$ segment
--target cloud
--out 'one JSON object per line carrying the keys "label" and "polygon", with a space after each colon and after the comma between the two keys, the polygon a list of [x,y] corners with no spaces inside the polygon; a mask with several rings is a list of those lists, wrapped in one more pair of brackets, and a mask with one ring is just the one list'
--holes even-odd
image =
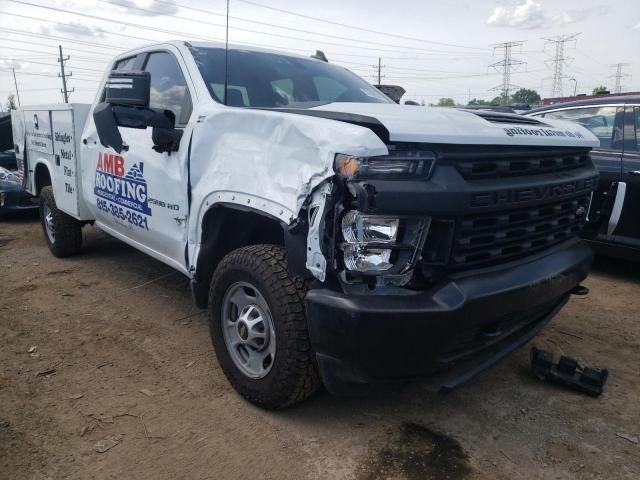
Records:
{"label": "cloud", "polygon": [[580,22],[592,16],[602,16],[607,14],[611,9],[605,5],[599,5],[589,8],[568,10],[554,19],[555,22],[561,25],[567,25]]}
{"label": "cloud", "polygon": [[152,16],[175,15],[178,11],[178,7],[170,1],[166,0],[116,0],[113,5],[117,4],[129,13],[145,16]]}
{"label": "cloud", "polygon": [[512,27],[522,29],[533,29],[542,27],[547,23],[547,19],[540,3],[533,0],[526,0],[522,3],[511,7],[497,6],[487,21],[488,25],[503,27]]}
{"label": "cloud", "polygon": [[0,60],[0,66],[1,68],[10,69],[20,70],[22,68],[22,64],[19,62],[10,58],[8,59],[4,59]]}
{"label": "cloud", "polygon": [[52,27],[55,32],[83,37],[87,37],[100,38],[106,36],[102,28],[93,26],[87,25],[79,21],[71,21],[67,24],[63,25],[56,25]]}

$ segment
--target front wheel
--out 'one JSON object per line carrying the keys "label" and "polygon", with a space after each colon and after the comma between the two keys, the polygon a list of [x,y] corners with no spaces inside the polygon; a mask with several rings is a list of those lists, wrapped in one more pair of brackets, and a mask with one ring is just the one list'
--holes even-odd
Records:
{"label": "front wheel", "polygon": [[226,376],[234,388],[249,401],[263,408],[276,409],[302,401],[319,389],[321,384],[316,364],[309,341],[303,302],[306,291],[303,279],[289,274],[283,248],[272,245],[257,245],[241,248],[230,253],[223,259],[216,270],[211,284],[209,302],[211,335],[217,358]]}
{"label": "front wheel", "polygon": [[80,222],[58,209],[55,200],[51,186],[45,186],[40,193],[40,216],[41,222],[47,243],[50,250],[56,257],[65,257],[73,255],[80,251],[82,242],[82,234],[81,230],[82,226]]}

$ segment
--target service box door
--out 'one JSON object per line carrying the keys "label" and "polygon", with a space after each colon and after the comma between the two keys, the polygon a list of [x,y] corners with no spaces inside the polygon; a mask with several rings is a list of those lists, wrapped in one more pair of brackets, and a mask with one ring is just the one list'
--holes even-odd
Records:
{"label": "service box door", "polygon": [[74,133],[73,110],[52,110],[51,112],[53,131],[53,144],[55,179],[53,187],[57,208],[75,217],[79,216],[79,211],[77,185],[77,162]]}

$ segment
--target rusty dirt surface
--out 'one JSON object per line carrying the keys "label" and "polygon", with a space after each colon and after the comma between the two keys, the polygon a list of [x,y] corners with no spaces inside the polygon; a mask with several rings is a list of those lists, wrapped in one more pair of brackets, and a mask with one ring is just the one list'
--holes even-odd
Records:
{"label": "rusty dirt surface", "polygon": [[529,371],[529,347],[520,349],[500,364],[447,395],[432,393],[418,383],[399,391],[375,397],[337,398],[322,392],[300,406],[277,412],[265,412],[243,401],[226,381],[212,351],[206,315],[193,306],[186,279],[162,264],[89,226],[85,228],[83,253],[71,259],[55,259],[47,249],[37,218],[10,218],[0,222],[0,480],[89,479],[452,479],[640,479],[640,318],[640,266],[600,258],[586,284],[592,291],[587,297],[575,297],[530,345],[577,357],[583,363],[611,370],[604,395],[596,399],[538,381]]}

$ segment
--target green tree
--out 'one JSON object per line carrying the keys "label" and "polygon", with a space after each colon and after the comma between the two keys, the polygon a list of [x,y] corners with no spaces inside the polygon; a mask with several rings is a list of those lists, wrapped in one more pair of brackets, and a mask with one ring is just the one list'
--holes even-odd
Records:
{"label": "green tree", "polygon": [[469,101],[467,105],[470,106],[487,106],[491,105],[491,102],[486,100],[473,98],[473,99]]}
{"label": "green tree", "polygon": [[8,111],[17,109],[16,97],[15,94],[9,94],[7,98],[7,100],[5,104],[5,109]]}
{"label": "green tree", "polygon": [[437,104],[437,106],[446,107],[453,107],[456,105],[454,99],[452,98],[440,98]]}
{"label": "green tree", "polygon": [[539,103],[541,99],[541,97],[538,92],[532,89],[521,88],[514,93],[511,97],[511,102],[516,103],[523,103],[527,104],[532,105]]}
{"label": "green tree", "polygon": [[603,85],[597,86],[599,87],[594,88],[592,94],[595,95],[604,93],[608,91],[607,87]]}
{"label": "green tree", "polygon": [[[503,102],[503,98],[502,96],[498,96],[491,100],[490,105],[495,106],[501,105]],[[507,101],[506,103],[508,103]]]}

